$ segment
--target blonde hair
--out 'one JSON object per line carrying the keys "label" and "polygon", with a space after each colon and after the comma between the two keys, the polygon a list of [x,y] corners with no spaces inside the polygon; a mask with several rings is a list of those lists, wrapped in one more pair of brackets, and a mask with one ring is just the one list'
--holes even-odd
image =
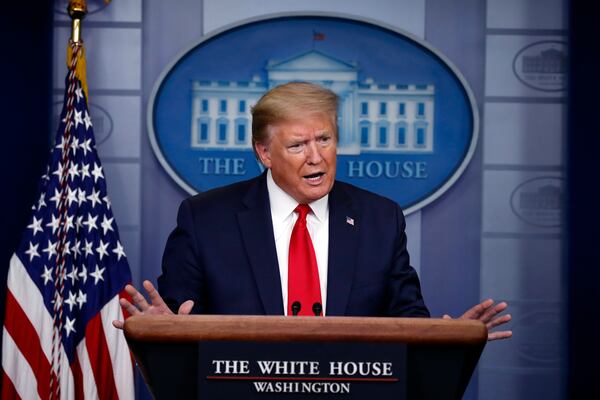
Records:
{"label": "blonde hair", "polygon": [[334,92],[319,85],[307,82],[290,82],[275,87],[264,94],[252,108],[252,145],[256,154],[256,143],[266,143],[270,137],[270,127],[280,122],[289,121],[308,115],[322,115],[331,119],[331,123],[334,128],[336,140],[338,139],[337,112],[339,98]]}

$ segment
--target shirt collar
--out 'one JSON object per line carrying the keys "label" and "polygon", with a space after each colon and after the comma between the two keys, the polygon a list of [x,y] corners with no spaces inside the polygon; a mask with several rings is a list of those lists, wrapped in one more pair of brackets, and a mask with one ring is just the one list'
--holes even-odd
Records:
{"label": "shirt collar", "polygon": [[[279,224],[291,215],[298,204],[298,203],[295,199],[278,186],[273,179],[271,170],[269,169],[267,173],[267,186],[271,211],[274,224]],[[329,194],[328,194],[321,198],[308,204],[311,208],[316,218],[321,222],[326,220],[328,209],[328,198]]]}

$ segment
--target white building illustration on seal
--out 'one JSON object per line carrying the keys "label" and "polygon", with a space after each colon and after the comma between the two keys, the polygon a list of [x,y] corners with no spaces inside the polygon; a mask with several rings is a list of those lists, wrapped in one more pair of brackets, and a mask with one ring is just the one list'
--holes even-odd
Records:
{"label": "white building illustration on seal", "polygon": [[344,62],[314,49],[282,61],[269,60],[265,68],[267,77],[266,82],[256,75],[247,81],[192,81],[191,148],[211,150],[252,150],[251,139],[251,118],[250,109],[267,90],[277,85],[291,81],[306,81],[316,83],[333,90],[340,98],[340,106],[338,112],[339,137],[338,154],[383,153],[398,153],[409,154],[430,153],[434,152],[434,85],[427,84],[376,83],[370,78],[358,81],[358,65],[354,62]]}

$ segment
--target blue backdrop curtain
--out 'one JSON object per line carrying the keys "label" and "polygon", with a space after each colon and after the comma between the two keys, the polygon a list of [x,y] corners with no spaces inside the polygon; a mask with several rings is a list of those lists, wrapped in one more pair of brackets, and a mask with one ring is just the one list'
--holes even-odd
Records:
{"label": "blue backdrop curtain", "polygon": [[38,181],[46,164],[49,147],[51,113],[52,65],[53,5],[51,1],[28,3],[10,1],[2,4],[0,15],[0,53],[2,60],[0,64],[0,106],[1,168],[2,189],[0,213],[2,217],[0,232],[0,321],[4,318],[5,283],[10,258],[20,240],[31,213],[30,208],[34,201]]}

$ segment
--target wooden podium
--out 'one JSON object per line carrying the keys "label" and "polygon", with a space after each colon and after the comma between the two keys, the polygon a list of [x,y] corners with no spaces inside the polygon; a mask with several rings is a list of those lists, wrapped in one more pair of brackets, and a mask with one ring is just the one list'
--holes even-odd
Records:
{"label": "wooden podium", "polygon": [[487,332],[483,323],[475,321],[405,318],[240,316],[134,316],[126,320],[124,329],[127,340],[149,388],[157,399],[308,399],[312,398],[375,399],[461,399],[486,342]]}

